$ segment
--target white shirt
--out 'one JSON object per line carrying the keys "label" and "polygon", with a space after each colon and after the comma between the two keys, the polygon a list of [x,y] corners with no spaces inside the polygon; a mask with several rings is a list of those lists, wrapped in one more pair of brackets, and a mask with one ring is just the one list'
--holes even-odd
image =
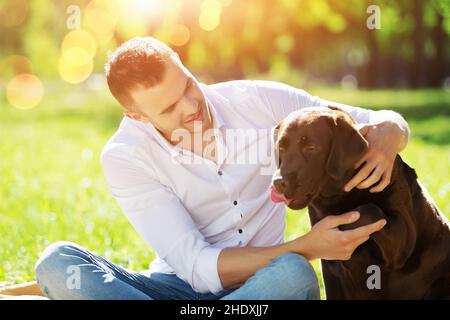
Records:
{"label": "white shirt", "polygon": [[[285,221],[285,204],[271,202],[268,190],[275,167],[269,165],[272,154],[271,131],[276,124],[290,113],[303,107],[337,105],[351,113],[358,123],[369,123],[373,111],[330,102],[311,96],[304,91],[281,83],[266,81],[239,80],[209,85],[199,84],[209,103],[214,119],[214,127],[219,130],[216,139],[219,158],[217,163],[170,144],[153,126],[124,117],[117,131],[106,144],[101,155],[103,170],[111,193],[133,226],[157,254],[150,266],[150,272],[174,273],[192,286],[195,291],[217,293],[223,290],[217,268],[217,262],[220,251],[226,247],[265,247],[284,243]],[[255,152],[259,155],[255,162]],[[248,156],[239,158],[243,154]]]}

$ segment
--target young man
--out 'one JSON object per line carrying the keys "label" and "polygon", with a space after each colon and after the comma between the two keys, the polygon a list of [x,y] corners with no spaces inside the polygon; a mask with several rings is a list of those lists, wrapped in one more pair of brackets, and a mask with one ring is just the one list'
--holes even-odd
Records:
{"label": "young man", "polygon": [[[285,220],[285,205],[270,202],[268,191],[273,171],[267,168],[267,161],[271,156],[270,132],[277,122],[299,108],[321,105],[338,105],[352,114],[361,126],[361,132],[369,142],[370,150],[360,163],[366,163],[356,176],[347,184],[346,189],[371,187],[372,192],[379,192],[389,184],[394,158],[407,144],[409,133],[408,125],[401,116],[391,111],[371,111],[330,102],[311,96],[304,91],[280,83],[265,81],[233,81],[211,85],[202,84],[184,67],[177,54],[164,44],[153,38],[134,38],[124,44],[113,53],[106,65],[106,76],[110,90],[123,107],[125,115],[117,131],[104,147],[101,157],[104,173],[111,192],[134,227],[158,255],[147,272],[133,272],[116,265],[73,243],[59,242],[48,247],[38,261],[35,268],[39,285],[49,298],[61,299],[320,299],[317,277],[308,260],[320,258],[345,260],[350,258],[355,248],[384,226],[384,220],[350,231],[341,231],[336,227],[358,220],[357,211],[327,217],[313,227],[310,232],[291,241],[284,242]],[[79,289],[66,288],[67,269],[70,265],[80,268],[81,281]],[[252,160],[239,161],[240,156],[248,153]],[[254,153],[264,156],[254,161]]]}

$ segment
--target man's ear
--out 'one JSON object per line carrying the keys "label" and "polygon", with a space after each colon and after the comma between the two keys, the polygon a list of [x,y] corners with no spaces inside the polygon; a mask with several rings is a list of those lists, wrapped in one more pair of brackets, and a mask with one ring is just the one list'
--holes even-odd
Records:
{"label": "man's ear", "polygon": [[333,132],[333,139],[327,161],[327,172],[329,176],[336,180],[342,179],[347,171],[353,167],[357,161],[361,159],[368,150],[368,143],[359,132],[356,127],[349,122],[344,116],[338,114],[330,118],[330,120]]}

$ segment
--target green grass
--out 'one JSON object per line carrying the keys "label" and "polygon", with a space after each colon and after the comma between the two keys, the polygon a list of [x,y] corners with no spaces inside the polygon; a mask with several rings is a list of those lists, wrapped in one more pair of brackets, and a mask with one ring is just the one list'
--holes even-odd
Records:
{"label": "green grass", "polygon": [[[1,234],[0,257],[0,281],[29,281],[34,279],[33,266],[40,252],[50,243],[60,240],[74,241],[114,262],[134,270],[146,269],[155,255],[133,229],[109,193],[101,171],[99,154],[103,145],[115,130],[121,118],[120,109],[108,94],[101,92],[90,92],[85,88],[74,89],[69,86],[55,86],[39,107],[26,111],[15,109],[8,105],[0,91],[0,230]],[[409,122],[412,132],[411,142],[402,155],[407,162],[415,168],[420,178],[444,213],[450,214],[450,182],[448,169],[450,161],[450,93],[438,90],[350,92],[330,88],[310,89],[310,92],[331,100],[372,108],[393,108],[403,114]],[[287,215],[288,226],[285,240],[290,240],[309,231],[309,223],[305,211],[295,212],[289,211]],[[314,265],[320,276],[318,261],[313,261]]]}

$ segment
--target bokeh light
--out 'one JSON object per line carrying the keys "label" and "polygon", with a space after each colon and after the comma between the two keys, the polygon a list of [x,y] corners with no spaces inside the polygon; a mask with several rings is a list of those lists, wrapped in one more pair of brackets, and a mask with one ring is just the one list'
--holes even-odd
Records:
{"label": "bokeh light", "polygon": [[59,73],[62,79],[69,83],[76,84],[81,82],[87,79],[92,72],[93,68],[93,61],[90,53],[82,48],[78,47],[73,47],[64,51],[61,56],[58,65],[59,69]]}
{"label": "bokeh light", "polygon": [[[150,19],[155,18],[161,15],[165,11],[166,7],[166,1],[162,0],[150,0],[152,1],[144,0],[128,0],[124,1],[120,1],[121,11],[124,15],[129,15],[135,19],[141,20],[144,19]],[[169,4],[172,6],[177,5],[173,1]]]}
{"label": "bokeh light", "polygon": [[190,37],[190,32],[188,28],[184,25],[180,24],[176,25],[174,25],[169,31],[169,42],[174,45],[177,46],[182,46],[186,44],[189,41]]}
{"label": "bokeh light", "polygon": [[220,16],[222,10],[222,6],[219,0],[204,0],[201,6],[201,11],[205,13],[206,14],[214,16]]}
{"label": "bokeh light", "polygon": [[29,11],[28,2],[25,0],[7,0],[5,1],[0,1],[0,25],[7,27],[15,27],[20,25],[25,22],[28,16]]}
{"label": "bokeh light", "polygon": [[211,31],[215,29],[219,25],[220,21],[220,15],[222,10],[222,6],[220,2],[216,0],[204,0],[201,6],[199,19],[199,23],[200,27],[206,31]]}
{"label": "bokeh light", "polygon": [[450,77],[446,77],[443,81],[442,84],[442,88],[447,91],[450,91]]}
{"label": "bokeh light", "polygon": [[348,74],[346,75],[344,75],[341,80],[341,85],[342,89],[347,90],[353,90],[357,89],[358,85],[358,81],[356,77],[354,75]]}
{"label": "bokeh light", "polygon": [[84,23],[85,28],[91,32],[99,43],[106,43],[113,37],[115,29],[117,24],[119,13],[119,9],[116,1],[112,0],[92,0],[87,6],[85,10]]}
{"label": "bokeh light", "polygon": [[78,30],[74,30],[68,33],[65,37],[62,43],[61,49],[62,53],[71,48],[76,48],[74,47],[82,48],[86,52],[93,58],[95,54],[96,50],[96,44],[95,40],[92,35],[88,32],[79,28]]}
{"label": "bokeh light", "polygon": [[[155,30],[159,28],[162,24],[167,23],[166,19],[169,12],[172,14],[178,10],[178,5],[174,1],[156,0],[149,1],[145,0],[122,0],[118,2],[120,15],[116,31],[126,38],[130,38],[136,36],[144,36],[148,35],[150,29]],[[169,24],[172,25],[173,21]]]}
{"label": "bokeh light", "polygon": [[96,50],[96,42],[93,36],[86,30],[78,29],[80,30],[73,30],[66,35],[61,46],[61,54],[58,66],[61,78],[67,82],[74,84],[79,83],[87,79],[93,70],[93,60]]}
{"label": "bokeh light", "polygon": [[25,73],[32,73],[32,64],[30,60],[26,57],[21,55],[10,55],[3,60],[0,64],[0,75],[10,77],[20,74]]}
{"label": "bokeh light", "polygon": [[39,104],[43,97],[44,93],[44,87],[40,79],[36,75],[25,73],[27,74],[21,74],[16,76],[10,80],[7,86],[6,93],[8,102],[13,106],[20,109],[30,109],[34,107]]}

